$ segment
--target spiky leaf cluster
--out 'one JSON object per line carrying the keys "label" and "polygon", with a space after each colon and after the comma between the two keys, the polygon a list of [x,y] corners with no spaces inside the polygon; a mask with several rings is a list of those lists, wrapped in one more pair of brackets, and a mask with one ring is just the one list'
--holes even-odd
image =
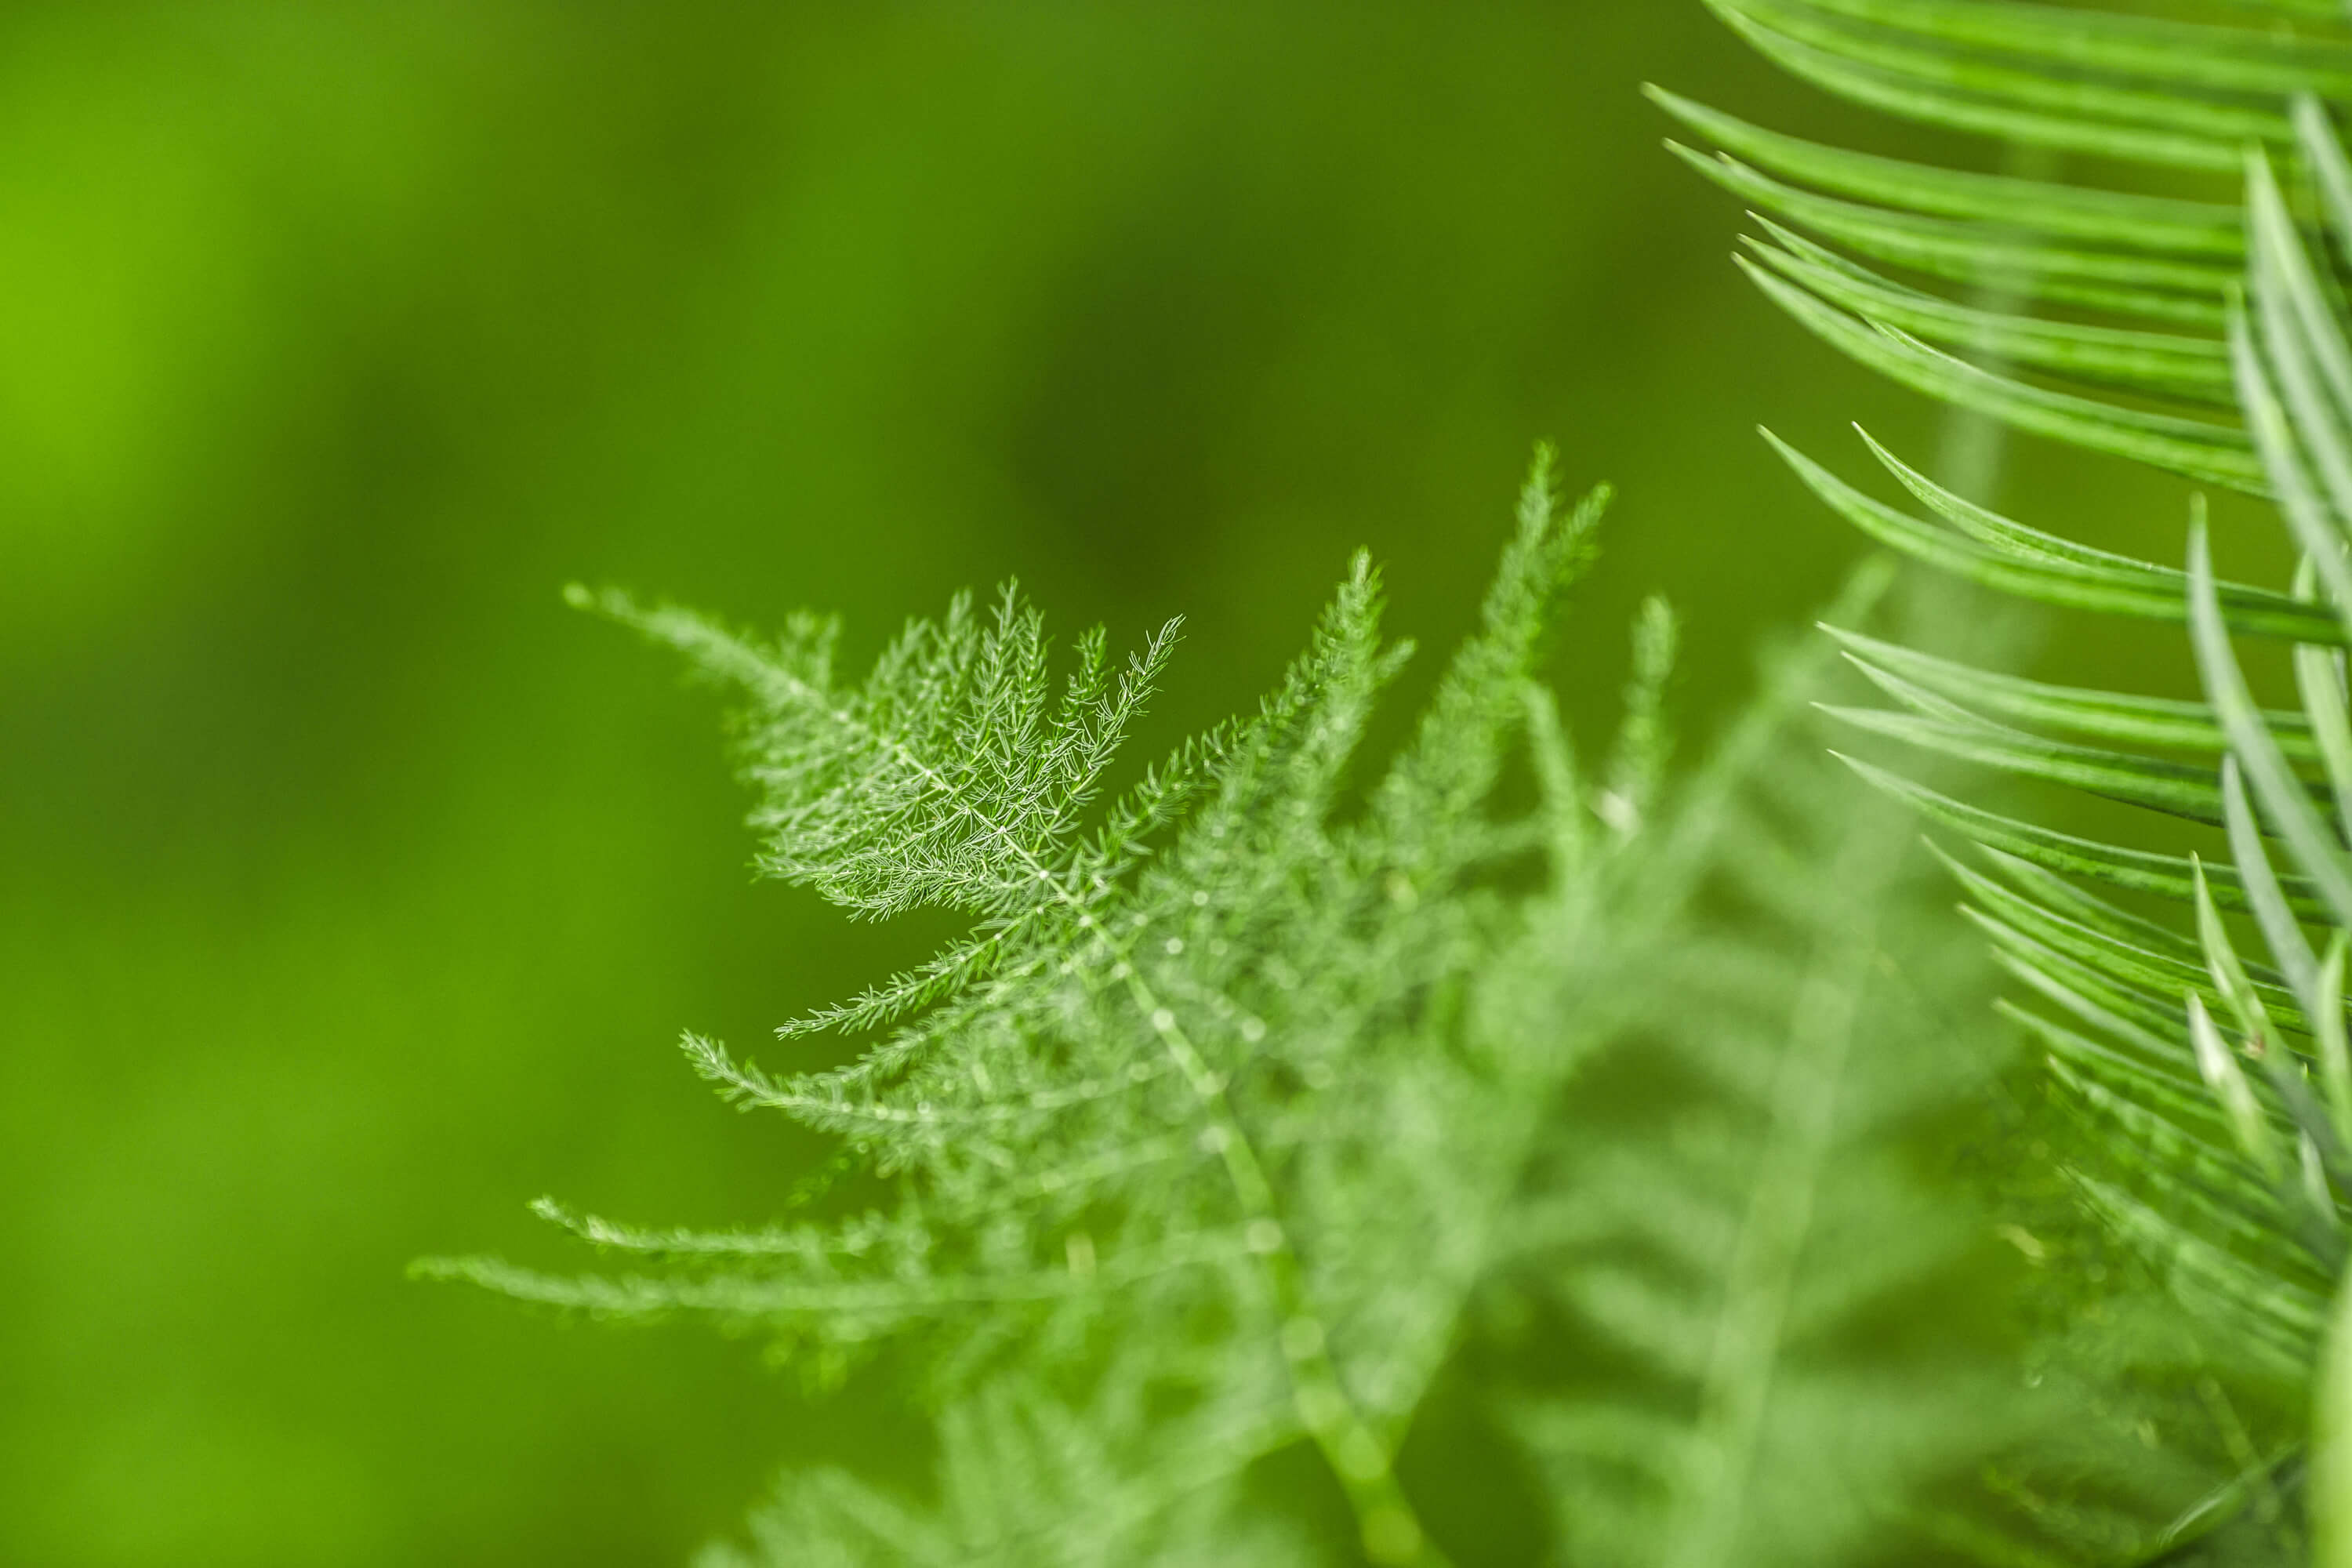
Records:
{"label": "spiky leaf cluster", "polygon": [[[1927,517],[1876,500],[1784,445],[1780,449],[1811,490],[1883,544],[1995,589],[2051,605],[2185,626],[2205,690],[2202,701],[2052,685],[1842,633],[1849,657],[1896,706],[1843,714],[1853,726],[1916,747],[2201,825],[2202,853],[2081,837],[1929,789],[1895,771],[1855,765],[1983,852],[1956,869],[1974,918],[2031,999],[2015,1012],[2042,1047],[2082,1131],[2070,1154],[2089,1203],[2144,1251],[2231,1351],[2299,1376],[2312,1367],[2344,1258],[2352,1127],[2342,974],[2351,912],[2352,742],[2340,649],[2352,641],[2352,353],[2343,295],[2352,244],[2352,173],[2326,102],[2352,97],[2352,32],[2334,0],[2121,8],[1975,0],[1707,0],[1765,53],[1821,87],[1894,114],[1995,137],[2008,148],[2000,174],[1935,168],[1801,142],[1662,94],[1665,107],[1727,151],[1690,161],[1771,215],[1747,267],[1768,294],[1823,340],[1906,384],[2003,425],[2273,500],[2305,564],[2284,592],[2218,578],[2200,501],[2181,568],[2133,560],[2012,521],[1871,447]],[[2293,700],[2263,708],[2240,662],[2243,638],[2285,645],[2295,678]]]}

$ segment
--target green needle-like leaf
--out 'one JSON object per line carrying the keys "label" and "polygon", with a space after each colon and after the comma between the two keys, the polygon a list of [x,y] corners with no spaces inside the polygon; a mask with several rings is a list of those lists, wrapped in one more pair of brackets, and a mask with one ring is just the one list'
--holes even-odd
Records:
{"label": "green needle-like leaf", "polygon": [[2293,850],[2298,863],[2339,924],[2352,924],[2352,860],[2320,815],[2263,722],[2232,651],[2213,583],[2206,529],[2201,520],[2191,525],[2189,550],[2192,642],[2208,691],[2263,812]]}

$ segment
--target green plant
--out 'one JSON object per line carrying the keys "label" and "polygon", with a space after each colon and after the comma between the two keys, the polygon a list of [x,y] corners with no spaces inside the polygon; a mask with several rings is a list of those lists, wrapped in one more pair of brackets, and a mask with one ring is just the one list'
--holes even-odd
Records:
{"label": "green plant", "polygon": [[[1996,590],[2062,607],[2185,625],[2204,689],[2202,700],[2043,684],[1843,633],[1848,656],[1898,707],[1842,713],[1849,723],[1932,752],[2070,787],[2172,818],[2129,844],[1994,812],[1858,761],[1859,771],[1982,850],[1978,865],[1955,864],[1975,920],[2034,1001],[2019,1010],[2078,1130],[2064,1156],[2085,1199],[2162,1272],[2243,1381],[2311,1376],[2343,1264],[2352,1119],[2342,980],[2352,913],[2352,745],[2340,649],[2351,639],[2352,349],[2341,284],[2352,238],[2352,169],[2323,100],[2352,95],[2352,34],[2333,0],[2120,8],[1962,0],[1707,0],[1729,25],[1796,75],[1876,109],[2001,140],[2011,151],[2000,174],[1926,167],[1792,141],[1661,92],[1659,102],[1723,153],[1684,157],[1769,216],[1743,266],[1799,322],[1897,381],[2015,428],[2273,501],[2304,564],[2286,592],[2220,579],[2200,497],[2182,569],[2130,559],[2012,521],[1869,445],[1933,522],[1875,500],[1782,443],[1774,443],[1813,492],[1881,542]],[[2282,710],[2260,708],[2237,651],[2242,638],[2285,646],[2296,700]],[[2277,1515],[2277,1552],[2297,1550],[2274,1489],[2293,1485],[2297,1461],[2258,1466],[2250,1441],[2240,1495]],[[1977,289],[1958,300],[1898,281],[1796,231],[1878,262]],[[2311,1489],[2324,1542],[2326,1508],[2341,1483]],[[2322,1561],[2352,1561],[2336,1538]]]}
{"label": "green plant", "polygon": [[[1360,755],[1374,705],[1405,653],[1380,641],[1378,581],[1359,561],[1275,696],[1108,796],[1123,740],[1169,663],[1172,626],[1116,669],[1097,631],[1059,664],[1019,596],[913,626],[859,685],[835,677],[830,624],[804,616],[771,645],[688,613],[579,595],[737,690],[765,869],[867,918],[941,910],[969,924],[933,961],[781,1032],[809,1069],[780,1074],[688,1036],[693,1067],[743,1109],[783,1112],[836,1142],[841,1157],[765,1230],[650,1231],[539,1205],[626,1270],[584,1277],[463,1258],[422,1267],[552,1308],[625,1320],[696,1312],[767,1339],[820,1400],[877,1385],[902,1391],[937,1435],[920,1479],[799,1471],[714,1563],[1372,1563],[2281,1562],[2304,1552],[2303,1494],[2325,1563],[2341,1563],[2351,1377],[2327,1362],[2318,1447],[2303,1452],[2297,1405],[2323,1363],[2352,1167],[2352,1061],[2342,994],[2352,921],[2352,739],[2339,649],[2352,643],[2352,334],[2339,284],[2352,242],[2352,172],[2320,100],[2352,93],[2352,36],[2328,0],[2116,7],[1980,0],[1707,0],[1771,58],[1845,97],[2005,143],[2002,174],[1934,168],[1792,141],[1663,92],[1664,107],[1726,152],[1685,157],[1769,214],[1743,266],[1796,320],[1855,358],[1977,417],[2277,503],[2305,564],[2284,591],[2219,579],[2200,509],[2183,570],[2126,558],[2000,516],[1964,439],[1934,476],[1871,446],[1925,521],[1775,442],[1810,489],[1885,546],[2005,595],[2187,627],[2205,698],[2081,689],[1918,649],[1941,600],[1868,636],[1869,577],[1832,615],[1834,642],[1775,658],[1757,700],[1703,768],[1670,784],[1664,713],[1674,622],[1646,609],[1618,741],[1587,775],[1538,676],[1547,618],[1591,552],[1600,498],[1563,515],[1540,460],[1477,632],[1455,656],[1412,738],[1378,771]],[[1914,884],[1913,811],[1977,847],[1948,862],[1995,958],[2034,998],[2010,1010],[2047,1065],[2049,1095],[2002,1116],[1971,960]],[[1812,704],[1832,722],[1905,743],[1939,768],[1983,766],[2161,814],[2155,844],[2126,844],[1855,759],[1871,806],[1813,734]],[[2237,640],[2284,644],[2298,704],[2259,706]],[[1839,703],[1834,652],[1897,706]],[[2103,1270],[2123,1247],[2186,1312]],[[2243,175],[2242,201],[2174,185]],[[2095,160],[2106,184],[2062,180],[2059,159]],[[1956,1180],[1954,1145],[1974,1149],[1990,1180]]]}
{"label": "green plant", "polygon": [[[847,1067],[779,1076],[688,1036],[694,1067],[746,1110],[782,1111],[837,1139],[845,1159],[798,1222],[745,1232],[644,1231],[540,1205],[545,1217],[639,1266],[625,1275],[547,1275],[482,1258],[423,1266],[530,1300],[618,1319],[694,1311],[766,1336],[819,1387],[883,1377],[940,1419],[932,1482],[921,1500],[829,1469],[794,1476],[753,1524],[761,1561],[849,1563],[1326,1561],[1527,1560],[1546,1549],[1672,1563],[1849,1557],[1896,1520],[1930,1540],[1917,1490],[1962,1473],[1999,1437],[1998,1401],[1953,1402],[1993,1384],[1987,1345],[1930,1357],[1952,1384],[1895,1353],[1885,1322],[1968,1278],[1973,1211],[1899,1165],[1904,1133],[1982,1062],[1971,1053],[1970,965],[1936,949],[1899,812],[1864,809],[1808,731],[1824,660],[1789,654],[1707,767],[1669,790],[1661,700],[1675,637],[1663,605],[1643,612],[1625,722],[1601,770],[1581,773],[1535,669],[1550,606],[1589,555],[1601,498],[1562,514],[1541,459],[1476,633],[1454,657],[1412,740],[1374,780],[1352,783],[1366,719],[1407,650],[1380,641],[1378,580],[1360,560],[1283,684],[1255,715],[1185,746],[1107,807],[1096,796],[1174,642],[1170,627],[1114,674],[1098,632],[1080,639],[1057,700],[1039,618],[1014,595],[910,627],[860,686],[835,677],[830,625],[805,617],[771,645],[611,595],[583,600],[676,647],[739,692],[765,868],[864,915],[941,906],[972,923],[930,963],[782,1033],[868,1037]],[[1591,1101],[1566,1088],[1598,1047],[1623,1040],[1675,1092]],[[1493,1475],[1446,1467],[1444,1430],[1510,1457]],[[1846,1418],[1860,1411],[1905,1439],[1875,1449]]]}

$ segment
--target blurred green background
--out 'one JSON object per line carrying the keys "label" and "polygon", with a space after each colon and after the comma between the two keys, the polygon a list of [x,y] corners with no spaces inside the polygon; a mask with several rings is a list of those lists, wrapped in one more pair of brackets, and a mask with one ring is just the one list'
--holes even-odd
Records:
{"label": "blurred green background", "polygon": [[[1560,669],[1588,723],[1611,704],[1626,613],[1643,592],[1667,590],[1692,620],[1684,704],[1701,724],[1737,696],[1758,631],[1799,623],[1857,550],[1748,434],[1758,416],[1832,453],[1855,414],[1916,452],[1934,417],[1799,336],[1725,262],[1737,212],[1662,155],[1646,78],[1802,132],[1854,122],[1765,68],[1690,3],[1540,5],[10,5],[0,24],[0,1560],[41,1564],[667,1563],[730,1526],[781,1460],[881,1441],[856,1397],[810,1418],[751,1350],[693,1328],[610,1334],[403,1279],[408,1258],[441,1249],[566,1257],[520,1209],[542,1191],[620,1216],[695,1223],[762,1219],[809,1159],[808,1143],[718,1106],[671,1048],[688,1025],[754,1047],[769,1026],[901,957],[909,937],[846,926],[805,896],[754,884],[712,710],[659,657],[560,606],[564,581],[612,582],[763,621],[803,603],[845,611],[856,653],[960,586],[1018,574],[1065,627],[1105,619],[1121,639],[1181,609],[1192,631],[1159,719],[1171,733],[1246,704],[1273,677],[1356,544],[1389,564],[1398,628],[1442,643],[1465,624],[1532,440],[1558,439],[1571,483],[1613,478],[1626,494]],[[2044,504],[2104,509],[2080,533],[2117,540],[2153,482],[2072,462]]]}

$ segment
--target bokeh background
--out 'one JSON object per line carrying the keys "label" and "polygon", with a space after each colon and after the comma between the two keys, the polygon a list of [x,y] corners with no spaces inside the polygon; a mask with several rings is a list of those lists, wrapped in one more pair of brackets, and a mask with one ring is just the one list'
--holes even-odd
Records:
{"label": "bokeh background", "polygon": [[[1605,558],[1559,655],[1570,710],[1591,724],[1610,707],[1629,608],[1658,588],[1690,617],[1683,708],[1700,732],[1743,689],[1756,637],[1801,623],[1858,549],[1749,435],[1759,416],[1826,450],[1854,415],[1916,451],[1934,416],[1802,339],[1727,263],[1737,211],[1662,154],[1645,78],[1818,135],[1856,121],[1771,73],[1690,3],[527,6],[12,4],[0,17],[0,1562],[47,1564],[664,1563],[730,1524],[780,1462],[885,1441],[856,1398],[811,1415],[752,1351],[692,1327],[612,1333],[403,1278],[418,1253],[477,1249],[561,1259],[520,1205],[544,1191],[625,1218],[759,1221],[809,1161],[808,1144],[717,1105],[671,1048],[688,1025],[742,1044],[905,955],[913,936],[847,927],[804,895],[753,882],[711,701],[650,651],[561,606],[565,581],[613,582],[762,621],[805,604],[845,611],[858,651],[960,587],[1017,574],[1066,627],[1102,619],[1123,639],[1181,610],[1192,630],[1157,721],[1168,733],[1222,716],[1269,684],[1355,545],[1387,563],[1399,628],[1441,645],[1465,626],[1532,441],[1557,439],[1570,480],[1623,487]],[[2153,482],[2075,460],[2049,468],[2042,500],[2091,536],[2125,542]]]}

